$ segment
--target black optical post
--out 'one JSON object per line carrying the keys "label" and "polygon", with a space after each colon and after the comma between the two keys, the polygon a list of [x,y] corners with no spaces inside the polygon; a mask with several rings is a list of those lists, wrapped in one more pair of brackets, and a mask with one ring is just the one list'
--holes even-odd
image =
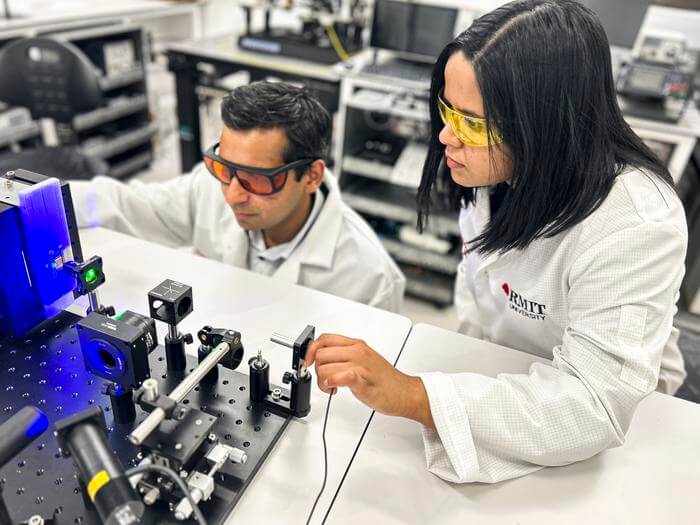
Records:
{"label": "black optical post", "polygon": [[175,281],[167,279],[148,293],[149,308],[151,318],[167,323],[168,331],[164,342],[168,372],[183,372],[186,367],[186,361],[185,344],[192,344],[193,338],[191,334],[181,334],[176,326],[193,311],[193,296],[191,287]]}

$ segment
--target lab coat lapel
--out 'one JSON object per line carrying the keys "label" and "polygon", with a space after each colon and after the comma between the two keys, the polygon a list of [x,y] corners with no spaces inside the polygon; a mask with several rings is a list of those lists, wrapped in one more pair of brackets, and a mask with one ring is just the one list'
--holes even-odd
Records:
{"label": "lab coat lapel", "polygon": [[331,268],[343,220],[343,206],[336,180],[327,169],[324,175],[324,185],[328,191],[321,211],[306,236],[289,257],[277,270],[273,276],[291,283],[298,283],[303,264],[324,268]]}
{"label": "lab coat lapel", "polygon": [[223,254],[222,261],[223,262],[239,268],[247,268],[247,263],[249,244],[247,233],[236,224],[236,228],[230,228],[230,230],[226,236],[228,243],[227,248]]}

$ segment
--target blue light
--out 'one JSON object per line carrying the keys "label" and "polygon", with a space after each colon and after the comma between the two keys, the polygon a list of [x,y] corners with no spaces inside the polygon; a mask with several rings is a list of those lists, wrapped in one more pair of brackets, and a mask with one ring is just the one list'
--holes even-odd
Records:
{"label": "blue light", "polygon": [[[128,366],[126,358],[114,345],[103,339],[92,339],[85,345],[81,345],[88,370],[102,377],[113,380],[118,382],[121,377],[126,373]],[[109,356],[114,363],[108,365],[104,360],[104,356]]]}
{"label": "blue light", "polygon": [[34,408],[36,412],[36,418],[27,428],[25,432],[26,437],[32,439],[41,434],[48,428],[49,422],[47,417],[40,409]]}

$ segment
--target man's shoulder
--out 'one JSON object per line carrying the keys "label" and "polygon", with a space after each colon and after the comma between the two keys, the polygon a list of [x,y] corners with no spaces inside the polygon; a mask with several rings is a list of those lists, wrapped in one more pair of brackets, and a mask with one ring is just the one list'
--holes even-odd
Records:
{"label": "man's shoulder", "polygon": [[347,204],[343,203],[341,230],[339,234],[336,250],[339,255],[347,255],[358,264],[377,268],[381,265],[386,272],[389,268],[394,274],[401,275],[399,269],[382,244],[376,233],[358,213],[350,208]]}

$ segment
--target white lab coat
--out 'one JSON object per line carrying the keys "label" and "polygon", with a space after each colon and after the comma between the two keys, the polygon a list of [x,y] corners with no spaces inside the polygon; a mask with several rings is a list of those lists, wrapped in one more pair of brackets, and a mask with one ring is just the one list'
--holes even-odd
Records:
{"label": "white lab coat", "polygon": [[[495,379],[471,373],[457,374],[430,373],[422,375],[437,430],[423,429],[428,469],[444,479],[456,482],[495,482],[529,473],[545,466],[563,465],[588,458],[604,449],[622,445],[637,404],[652,391],[675,392],[685,376],[682,358],[676,343],[678,333],[672,326],[683,272],[688,235],[683,207],[672,189],[637,170],[620,175],[602,205],[579,224],[552,238],[535,240],[526,249],[484,257],[468,249],[460,265],[456,287],[456,301],[462,332],[552,360],[551,365],[533,364],[528,375],[502,374]],[[483,230],[491,216],[488,189],[478,189],[476,204],[461,211],[460,226],[464,240],[471,240]]]}
{"label": "white lab coat", "polygon": [[[127,185],[107,177],[97,177],[88,182],[70,182],[79,227],[102,226],[173,247],[191,246],[201,255],[242,268],[246,268],[249,243],[248,235],[237,223],[221,192],[220,185],[200,162],[191,173],[163,182],[149,184],[134,180]],[[399,311],[406,282],[401,272],[386,252],[375,234],[362,218],[342,201],[338,185],[333,175],[326,169],[323,183],[326,193],[323,208],[307,235],[274,274],[273,278],[305,286],[395,312]]]}

